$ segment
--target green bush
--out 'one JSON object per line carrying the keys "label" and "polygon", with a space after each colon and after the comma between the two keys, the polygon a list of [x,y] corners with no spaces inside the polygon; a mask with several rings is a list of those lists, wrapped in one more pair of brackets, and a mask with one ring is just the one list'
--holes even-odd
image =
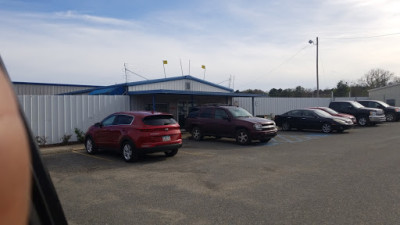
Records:
{"label": "green bush", "polygon": [[65,134],[61,139],[63,145],[68,145],[69,143],[69,141],[72,136],[72,135]]}
{"label": "green bush", "polygon": [[81,130],[77,128],[75,128],[74,131],[76,135],[78,142],[83,143],[85,139],[85,133]]}

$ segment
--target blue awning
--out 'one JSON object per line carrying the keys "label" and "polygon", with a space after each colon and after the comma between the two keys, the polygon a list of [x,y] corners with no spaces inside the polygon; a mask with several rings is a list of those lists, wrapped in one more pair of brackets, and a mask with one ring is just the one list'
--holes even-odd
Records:
{"label": "blue awning", "polygon": [[116,86],[118,87],[112,87],[100,89],[97,89],[89,93],[89,95],[122,95],[125,91],[125,87],[121,86]]}

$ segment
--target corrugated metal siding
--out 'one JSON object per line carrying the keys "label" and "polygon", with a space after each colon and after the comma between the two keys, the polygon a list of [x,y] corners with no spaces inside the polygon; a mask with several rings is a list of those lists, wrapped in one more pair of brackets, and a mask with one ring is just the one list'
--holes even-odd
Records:
{"label": "corrugated metal siding", "polygon": [[371,98],[368,97],[334,97],[332,101],[352,101],[363,100],[367,100]]}
{"label": "corrugated metal siding", "polygon": [[[173,81],[169,81],[156,83],[139,85],[131,86],[129,87],[129,91],[138,91],[159,90],[166,90],[185,91],[195,91],[214,92],[218,92],[229,93],[229,91],[216,87],[215,87],[202,83],[192,80],[177,80]],[[186,89],[186,82],[190,83],[190,89]]]}
{"label": "corrugated metal siding", "polygon": [[67,86],[57,85],[47,85],[27,84],[13,84],[14,90],[17,95],[53,95],[66,93],[70,92],[83,90],[95,88],[92,86],[71,86],[65,85]]}
{"label": "corrugated metal siding", "polygon": [[[318,106],[323,107],[328,107],[330,102],[332,101],[331,98],[282,98],[260,97],[254,97],[254,115],[276,115],[284,113],[290,110],[301,108],[314,107]],[[252,107],[252,97],[234,97],[233,100],[233,104],[241,107],[247,110],[252,113],[253,108]],[[369,99],[365,97],[361,98],[336,98],[336,100],[354,100],[359,99],[357,100]]]}
{"label": "corrugated metal siding", "polygon": [[386,100],[395,100],[395,106],[400,106],[400,85],[395,85],[391,86],[375,89],[369,91],[369,95],[370,99],[383,101],[386,102],[388,101]]}
{"label": "corrugated metal siding", "polygon": [[34,137],[39,136],[46,137],[47,144],[61,143],[61,138],[65,135],[72,135],[70,141],[76,141],[76,136],[73,129],[77,128],[85,132],[86,132],[88,128],[96,122],[100,122],[105,116],[118,111],[125,111],[129,110],[129,96],[90,96],[86,95],[78,96],[72,96],[66,95],[62,96],[46,95],[19,95],[18,99]]}
{"label": "corrugated metal siding", "polygon": [[130,106],[131,110],[144,110],[147,102],[147,104],[152,103],[152,101],[151,97],[147,96],[131,96],[130,101]]}

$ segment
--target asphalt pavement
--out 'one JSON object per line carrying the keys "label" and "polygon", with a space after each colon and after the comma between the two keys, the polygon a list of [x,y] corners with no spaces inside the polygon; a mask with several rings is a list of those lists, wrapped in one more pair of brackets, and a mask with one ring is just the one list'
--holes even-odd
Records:
{"label": "asphalt pavement", "polygon": [[125,163],[120,154],[109,152],[101,152],[95,155],[89,155],[82,150],[43,155],[44,162],[49,171],[66,214],[69,224],[161,224],[195,225],[212,224],[330,224],[334,225],[373,224],[399,224],[400,218],[400,137],[400,123],[387,123],[372,127],[357,128],[341,133],[323,134],[319,132],[299,131],[282,132],[267,144],[255,142],[248,146],[237,145],[233,139],[220,139],[208,138],[199,142],[188,139],[184,139],[184,145],[175,157],[169,158],[160,153],[150,155],[135,163]]}
{"label": "asphalt pavement", "polygon": [[[43,146],[39,147],[40,153],[43,155],[53,154],[60,153],[83,150],[85,149],[85,145],[82,143],[71,143],[73,144],[64,145],[58,144],[60,145],[55,145]],[[189,139],[191,134],[185,131],[182,131],[182,138],[185,139]]]}

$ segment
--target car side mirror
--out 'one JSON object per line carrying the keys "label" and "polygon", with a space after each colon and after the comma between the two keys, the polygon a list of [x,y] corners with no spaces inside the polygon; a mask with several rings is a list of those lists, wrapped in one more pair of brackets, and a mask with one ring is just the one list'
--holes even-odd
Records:
{"label": "car side mirror", "polygon": [[226,116],[222,118],[225,120],[230,121],[231,121],[230,117]]}
{"label": "car side mirror", "polygon": [[102,125],[100,122],[98,122],[93,125],[96,127],[100,127],[101,129]]}

